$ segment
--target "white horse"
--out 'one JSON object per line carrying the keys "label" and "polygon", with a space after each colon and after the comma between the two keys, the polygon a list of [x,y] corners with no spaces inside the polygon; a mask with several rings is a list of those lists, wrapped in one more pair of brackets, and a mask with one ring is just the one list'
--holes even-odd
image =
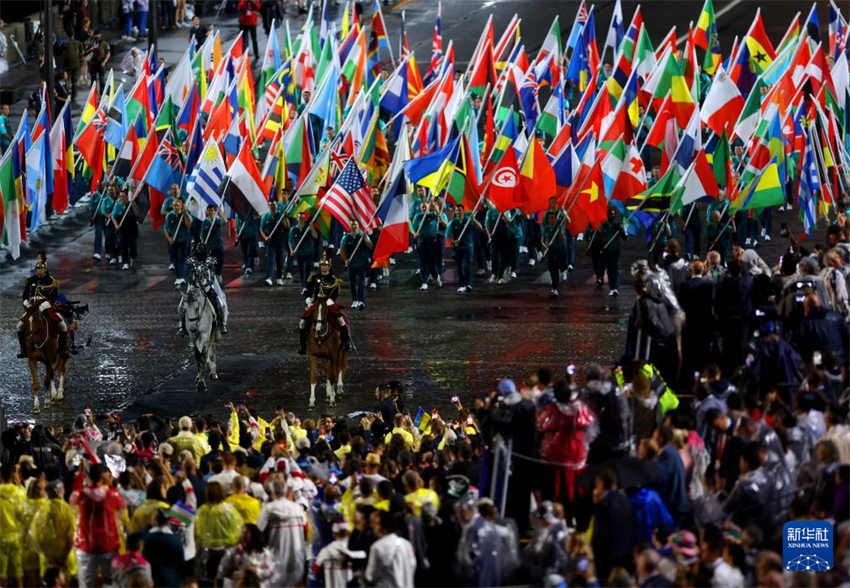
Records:
{"label": "white horse", "polygon": [[197,391],[202,392],[206,389],[204,374],[205,368],[209,370],[210,380],[217,380],[216,365],[216,350],[220,335],[217,324],[217,318],[213,306],[199,288],[190,287],[184,297],[184,302],[186,314],[186,326],[189,336],[190,345],[193,351],[197,367],[196,384]]}

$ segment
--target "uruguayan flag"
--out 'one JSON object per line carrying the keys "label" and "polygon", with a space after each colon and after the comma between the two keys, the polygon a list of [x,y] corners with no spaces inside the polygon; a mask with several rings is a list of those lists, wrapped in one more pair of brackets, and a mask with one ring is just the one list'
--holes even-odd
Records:
{"label": "uruguayan flag", "polygon": [[[204,219],[206,206],[211,204],[217,207],[222,203],[219,193],[226,171],[225,163],[217,144],[212,140],[208,140],[197,164],[188,179],[186,184],[187,204],[190,214],[200,219]],[[229,208],[225,203],[224,207]]]}

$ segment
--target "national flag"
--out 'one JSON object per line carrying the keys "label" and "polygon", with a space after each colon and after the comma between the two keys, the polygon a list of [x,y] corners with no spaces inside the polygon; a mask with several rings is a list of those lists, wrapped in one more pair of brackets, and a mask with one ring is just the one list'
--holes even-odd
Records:
{"label": "national flag", "polygon": [[776,159],[772,159],[768,165],[741,190],[730,206],[731,210],[742,210],[761,209],[774,206],[782,206],[785,202],[784,188],[781,184]]}
{"label": "national flag", "polygon": [[550,137],[555,137],[560,129],[566,122],[566,103],[563,92],[563,81],[561,81],[554,88],[546,104],[537,121],[535,129]]}
{"label": "national flag", "polygon": [[79,136],[93,118],[98,107],[97,83],[94,82],[87,97],[75,135],[75,136]]}
{"label": "national flag", "polygon": [[758,9],[753,22],[745,38],[745,43],[749,51],[750,57],[750,67],[756,74],[761,74],[765,69],[776,57],[775,51],[764,28],[764,26],[761,16],[760,9]]}
{"label": "national flag", "polygon": [[744,100],[738,89],[721,66],[715,75],[713,82],[702,106],[700,115],[703,122],[717,135],[721,135],[724,131],[731,132],[744,107]]}
{"label": "national flag", "polygon": [[616,0],[610,24],[603,49],[603,56],[610,47],[615,54],[622,42],[624,35],[624,22],[621,3],[620,0]]}
{"label": "national flag", "polygon": [[460,147],[456,161],[446,187],[446,193],[455,203],[463,205],[468,210],[475,206],[478,200],[480,189],[479,182],[476,176],[475,162],[477,151],[473,152],[467,134],[463,133],[460,138]]}
{"label": "national flag", "polygon": [[517,125],[516,118],[511,107],[507,118],[502,126],[501,130],[493,145],[492,151],[489,158],[490,164],[495,164],[499,162],[506,151],[512,146],[519,136],[519,131]]}
{"label": "national flag", "polygon": [[519,184],[519,169],[516,155],[514,149],[508,149],[492,172],[488,182],[487,197],[499,211],[504,212],[519,207],[522,202],[521,190]]}
{"label": "national flag", "polygon": [[726,131],[724,131],[715,145],[711,160],[712,168],[716,182],[719,186],[731,191],[734,184],[732,173],[731,151]]}
{"label": "national flag", "polygon": [[379,0],[375,0],[373,7],[373,12],[370,30],[370,36],[368,46],[368,60],[371,65],[370,72],[373,76],[377,75],[381,66],[379,55],[381,49],[386,49],[389,53],[391,62],[393,60],[391,47],[388,40],[387,31],[381,9]]}
{"label": "national flag", "polygon": [[558,191],[558,196],[561,197],[572,187],[581,166],[580,161],[572,144],[568,142],[555,158],[552,163],[553,169],[555,173],[556,184]]}
{"label": "national flag", "polygon": [[519,182],[523,198],[523,202],[520,208],[524,214],[530,214],[547,209],[549,197],[555,196],[557,191],[555,173],[549,160],[539,141],[531,138],[520,167]]}
{"label": "national flag", "polygon": [[755,131],[761,116],[761,88],[765,86],[760,79],[756,81],[756,85],[744,104],[740,114],[734,127],[734,134],[745,142],[749,141]]}
{"label": "national flag", "polygon": [[810,133],[803,128],[803,153],[800,159],[798,174],[799,178],[797,189],[796,199],[800,209],[800,217],[806,233],[811,234],[816,223],[817,215],[817,195],[822,189]]}
{"label": "national flag", "polygon": [[626,201],[626,209],[631,211],[640,210],[645,213],[652,214],[662,214],[670,210],[671,201],[678,181],[680,177],[676,170],[675,166],[671,166],[665,174],[661,177],[657,183]]}
{"label": "national flag", "polygon": [[700,150],[690,167],[680,180],[674,197],[675,203],[671,208],[671,214],[683,207],[706,198],[718,199],[719,195],[718,185],[711,166],[708,161],[704,151]]}
{"label": "national flag", "polygon": [[567,41],[567,49],[574,50],[576,46],[584,25],[588,19],[588,13],[585,4],[585,0],[581,0],[576,16]]}
{"label": "national flag", "polygon": [[238,216],[244,219],[250,219],[269,212],[269,207],[261,175],[247,142],[243,143],[237,156],[225,174],[229,181],[225,184],[228,188],[223,195],[224,200]]}
{"label": "national flag", "polygon": [[24,198],[23,171],[24,165],[21,155],[21,151],[17,146],[20,138],[17,134],[10,147],[6,151],[0,160],[0,194],[3,207],[3,241],[8,248],[13,260],[19,259],[21,243],[26,240],[26,229],[25,225],[26,207]]}
{"label": "national flag", "polygon": [[313,157],[311,149],[311,126],[306,118],[306,114],[303,113],[295,123],[296,128],[287,134],[288,144],[285,143],[285,157],[288,173],[296,179],[295,183],[296,187],[300,187],[303,181],[307,178],[312,166]]}
{"label": "national flag", "polygon": [[364,232],[370,233],[375,224],[374,219],[377,209],[372,197],[371,192],[353,158],[348,160],[345,167],[334,183],[325,195],[320,204],[321,208],[325,209],[345,227],[349,226],[353,220],[357,221]]}
{"label": "national flag", "polygon": [[819,21],[817,11],[817,4],[814,2],[805,23],[805,29],[808,36],[816,45],[821,42]]}
{"label": "national flag", "polygon": [[184,166],[180,152],[172,137],[170,129],[169,128],[159,145],[143,180],[154,189],[162,193],[168,193],[172,185],[181,183]]}
{"label": "national flag", "polygon": [[47,195],[45,178],[47,174],[46,161],[46,148],[49,136],[45,133],[41,133],[37,138],[33,140],[25,155],[27,190],[29,194],[30,214],[30,232],[35,232],[42,223],[46,221],[46,215]]}
{"label": "national flag", "polygon": [[96,186],[103,174],[103,169],[105,146],[103,137],[107,124],[107,118],[103,110],[98,108],[89,123],[78,136],[75,142],[77,148],[86,163],[92,171],[92,187]]}
{"label": "national flag", "polygon": [[131,125],[125,138],[117,154],[110,173],[111,176],[125,178],[129,177],[133,167],[133,163],[139,158],[139,144],[135,129],[135,125]]}
{"label": "national flag", "polygon": [[610,200],[625,201],[647,188],[647,175],[643,161],[634,143],[630,143],[626,148],[617,174],[614,179],[613,187],[609,190],[606,180],[606,192]]}
{"label": "national flag", "polygon": [[830,0],[829,29],[829,53],[836,62],[840,54],[844,52],[845,46],[845,40],[847,29],[847,25],[840,11],[833,0]]}
{"label": "national flag", "polygon": [[673,161],[677,167],[677,171],[679,175],[683,175],[690,165],[697,152],[702,149],[702,139],[699,112],[695,111],[691,118],[680,139],[673,158]]}
{"label": "national flag", "polygon": [[436,194],[443,190],[449,179],[460,150],[460,137],[456,137],[452,142],[432,153],[421,157],[415,158],[405,162],[405,173],[412,184],[423,186],[431,190],[432,194]]}
{"label": "national flag", "polygon": [[599,66],[599,57],[596,43],[594,9],[592,6],[588,15],[587,21],[584,25],[575,49],[570,61],[567,77],[578,87],[579,91],[583,91],[595,77]]}
{"label": "national flag", "polygon": [[72,185],[74,174],[74,153],[72,144],[70,103],[66,101],[50,131],[50,151],[52,158],[53,192],[52,207],[59,215],[65,211],[70,202]]}
{"label": "national flag", "polygon": [[694,42],[705,51],[705,57],[703,63],[703,70],[710,75],[714,74],[721,60],[717,26],[713,7],[712,0],[706,0],[699,18],[694,36]]}
{"label": "national flag", "polygon": [[429,67],[425,74],[423,82],[428,85],[438,74],[443,54],[442,38],[441,33],[441,1],[438,1],[434,28],[432,38],[431,57]]}
{"label": "national flag", "polygon": [[186,184],[187,202],[195,202],[193,215],[199,218],[203,218],[206,207],[211,204],[218,208],[222,203],[220,192],[227,170],[221,153],[216,143],[209,139],[204,146],[203,151]]}
{"label": "national flag", "polygon": [[598,159],[580,185],[579,190],[574,206],[578,209],[583,212],[592,228],[597,229],[607,218],[608,201],[606,197],[604,179],[601,167],[601,163]]}
{"label": "national flag", "polygon": [[404,174],[399,172],[396,176],[375,216],[381,221],[381,230],[373,252],[373,260],[376,265],[382,265],[394,254],[407,251],[410,240],[409,218],[408,214],[411,205],[406,189]]}

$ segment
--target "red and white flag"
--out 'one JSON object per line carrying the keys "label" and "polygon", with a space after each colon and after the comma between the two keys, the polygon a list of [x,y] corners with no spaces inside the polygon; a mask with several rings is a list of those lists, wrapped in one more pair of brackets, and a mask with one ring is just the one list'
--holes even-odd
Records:
{"label": "red and white flag", "polygon": [[727,134],[732,134],[733,128],[744,107],[744,100],[737,87],[725,71],[721,64],[716,73],[713,82],[700,112],[702,122],[719,136],[726,130]]}

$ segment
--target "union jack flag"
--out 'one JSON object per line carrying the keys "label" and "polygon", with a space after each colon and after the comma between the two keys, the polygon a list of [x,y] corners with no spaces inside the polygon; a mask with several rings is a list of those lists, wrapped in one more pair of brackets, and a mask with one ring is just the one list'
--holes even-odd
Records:
{"label": "union jack flag", "polygon": [[439,2],[436,17],[432,40],[432,51],[430,65],[425,75],[424,84],[428,84],[439,74],[439,63],[442,58],[441,15],[441,2]]}
{"label": "union jack flag", "polygon": [[329,211],[332,216],[345,226],[349,226],[352,220],[356,220],[366,233],[370,233],[376,225],[375,216],[377,209],[372,197],[371,192],[353,158],[349,158],[342,172],[324,197],[321,206]]}

